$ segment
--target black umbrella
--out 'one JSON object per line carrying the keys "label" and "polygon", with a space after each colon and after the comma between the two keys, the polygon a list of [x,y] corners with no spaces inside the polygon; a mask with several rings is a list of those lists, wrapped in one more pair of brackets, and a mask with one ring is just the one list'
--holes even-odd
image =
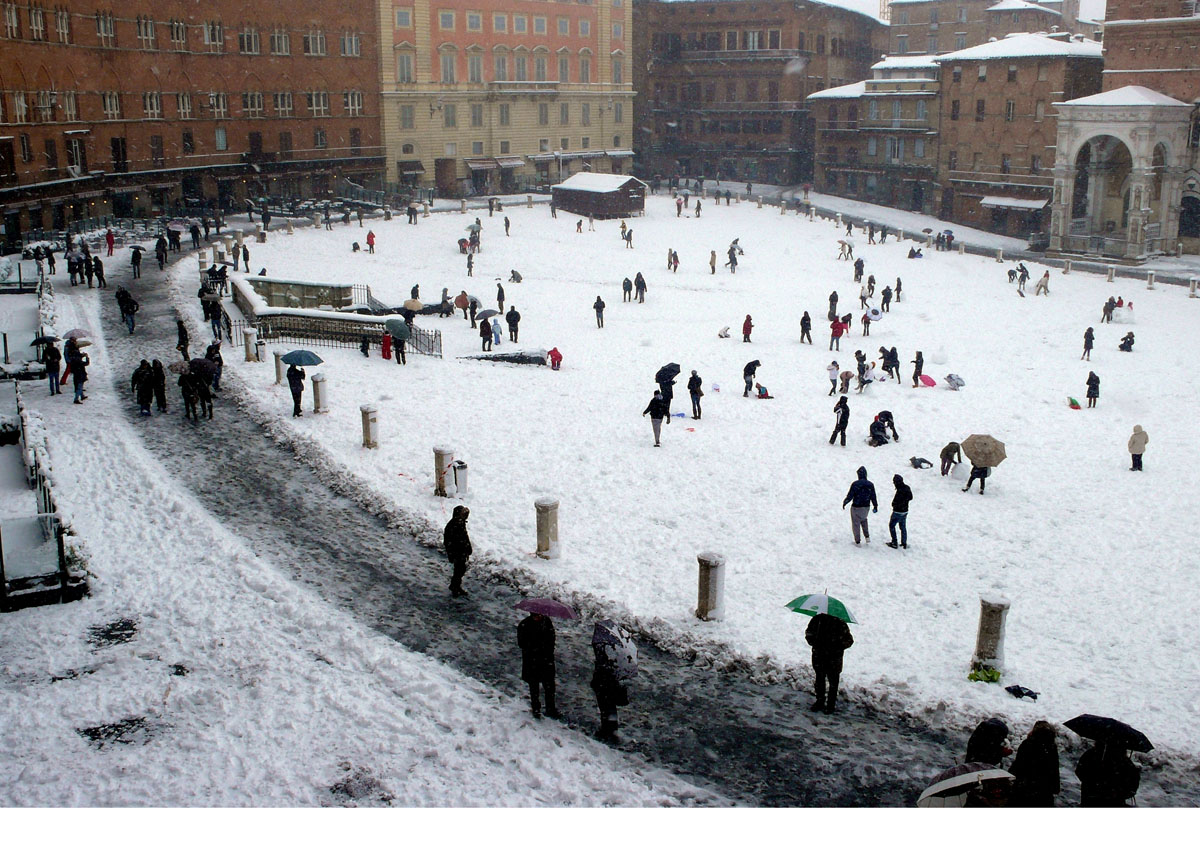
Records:
{"label": "black umbrella", "polygon": [[207,379],[211,379],[216,372],[217,368],[216,363],[206,358],[195,358],[189,361],[189,368],[192,373]]}
{"label": "black umbrella", "polygon": [[1064,723],[1066,727],[1082,737],[1117,746],[1121,748],[1144,753],[1152,750],[1153,746],[1144,734],[1127,724],[1116,719],[1088,714],[1082,714]]}
{"label": "black umbrella", "polygon": [[661,384],[673,380],[680,372],[681,368],[679,364],[675,363],[669,363],[659,369],[655,376],[655,382]]}
{"label": "black umbrella", "polygon": [[36,337],[30,344],[33,346],[53,343],[59,340],[57,337],[52,335],[44,335]]}

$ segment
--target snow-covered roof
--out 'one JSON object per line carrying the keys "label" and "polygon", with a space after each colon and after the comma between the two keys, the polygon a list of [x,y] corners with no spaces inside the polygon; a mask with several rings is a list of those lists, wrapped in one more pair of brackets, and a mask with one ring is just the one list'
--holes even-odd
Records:
{"label": "snow-covered roof", "polygon": [[986,11],[991,12],[1033,10],[1043,11],[1061,16],[1061,12],[1036,3],[1028,2],[1025,0],[1002,0],[994,5],[987,8]]}
{"label": "snow-covered roof", "polygon": [[628,175],[585,172],[579,172],[553,187],[579,191],[605,193],[618,190],[628,182],[632,181],[644,184],[636,178]]}
{"label": "snow-covered roof", "polygon": [[1188,106],[1190,105],[1169,96],[1145,87],[1136,85],[1130,85],[1108,91],[1068,101],[1061,105],[1082,106]]}
{"label": "snow-covered roof", "polygon": [[1049,203],[1049,199],[1029,199],[1004,196],[984,196],[980,202],[980,206],[991,208],[1009,208],[1031,210],[1042,209]]}
{"label": "snow-covered roof", "polygon": [[1102,44],[1086,38],[1073,39],[1054,38],[1042,33],[1026,33],[1011,36],[938,56],[935,60],[940,63],[959,61],[1038,57],[1059,57],[1102,58]]}
{"label": "snow-covered roof", "polygon": [[[879,5],[878,0],[808,0],[810,5],[818,7],[825,6],[856,13],[872,19],[880,23],[887,23],[879,19]],[[664,2],[679,3],[689,2],[698,4],[703,3],[710,5],[714,0],[663,0]],[[740,2],[740,0],[718,0],[718,2]]]}
{"label": "snow-covered roof", "polygon": [[822,90],[807,96],[806,100],[821,99],[845,99],[859,97],[865,93],[866,87],[866,81],[862,81],[850,84]]}
{"label": "snow-covered roof", "polygon": [[936,68],[936,56],[931,54],[921,54],[915,55],[907,54],[905,55],[888,55],[871,66],[871,70],[889,70],[919,68]]}

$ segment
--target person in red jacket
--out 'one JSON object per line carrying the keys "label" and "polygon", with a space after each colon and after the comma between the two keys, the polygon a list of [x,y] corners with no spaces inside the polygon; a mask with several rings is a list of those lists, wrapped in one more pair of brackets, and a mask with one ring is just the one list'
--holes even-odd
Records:
{"label": "person in red jacket", "polygon": [[848,325],[844,323],[836,317],[830,324],[831,332],[830,350],[836,349],[840,351],[840,338],[848,329]]}
{"label": "person in red jacket", "polygon": [[373,230],[369,230],[366,239],[366,243],[368,247],[368,252],[374,254],[374,247],[376,242],[376,238]]}
{"label": "person in red jacket", "polygon": [[115,236],[112,230],[108,229],[105,235],[105,240],[107,248],[107,256],[113,256],[115,241]]}
{"label": "person in red jacket", "polygon": [[742,330],[744,343],[748,343],[752,340],[750,338],[753,327],[752,319],[750,315],[747,315],[744,321]]}

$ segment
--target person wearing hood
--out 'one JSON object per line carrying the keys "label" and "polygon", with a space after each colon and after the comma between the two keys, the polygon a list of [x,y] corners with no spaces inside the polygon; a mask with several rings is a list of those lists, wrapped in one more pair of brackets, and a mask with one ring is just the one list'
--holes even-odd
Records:
{"label": "person wearing hood", "polygon": [[669,425],[670,421],[668,403],[664,398],[661,390],[656,390],[653,397],[641,416],[650,415],[654,437],[654,446],[660,446],[661,428],[664,417]]}
{"label": "person wearing hood", "polygon": [[551,369],[555,371],[560,370],[563,357],[560,351],[555,347],[550,349],[547,355],[551,365]]}
{"label": "person wearing hood", "polygon": [[748,397],[753,389],[756,370],[761,364],[759,360],[754,360],[744,365],[743,374],[745,384],[744,397]]}
{"label": "person wearing hood", "polygon": [[184,361],[189,360],[188,350],[189,342],[189,337],[187,329],[182,319],[177,319],[177,345],[176,349],[180,352]]}
{"label": "person wearing hood", "polygon": [[693,409],[693,420],[700,420],[702,415],[700,398],[703,396],[702,385],[702,380],[698,375],[697,370],[692,370],[687,385]]}
{"label": "person wearing hood", "polygon": [[1114,744],[1098,741],[1082,755],[1075,772],[1080,781],[1082,807],[1128,807],[1127,801],[1134,798],[1140,784],[1140,769],[1132,763],[1129,751]]}
{"label": "person wearing hood", "polygon": [[561,718],[555,703],[555,630],[550,617],[539,613],[532,613],[517,625],[517,642],[522,654],[522,680],[529,685],[531,710],[534,717],[540,718],[542,714],[539,688],[545,689],[546,717],[554,719]]}
{"label": "person wearing hood", "polygon": [[1100,378],[1094,372],[1090,372],[1086,382],[1086,395],[1088,408],[1095,408],[1099,395]]}
{"label": "person wearing hood", "polygon": [[60,378],[62,355],[54,341],[46,344],[43,358],[49,382],[51,396],[61,393]]}
{"label": "person wearing hood", "polygon": [[846,429],[849,419],[849,411],[847,397],[842,396],[835,405],[834,410],[836,418],[835,424],[835,428],[829,439],[829,444],[833,445],[840,433],[841,441],[841,445],[845,448],[846,440]]}
{"label": "person wearing hood", "polygon": [[492,343],[493,335],[492,328],[486,318],[479,321],[478,328],[478,333],[481,339],[482,345],[482,352],[487,352],[492,350]]}
{"label": "person wearing hood", "polygon": [[305,386],[305,379],[306,375],[304,369],[294,364],[290,364],[286,373],[286,377],[293,400],[294,406],[293,417],[302,417],[301,405],[301,401]]}
{"label": "person wearing hood", "polygon": [[510,341],[514,343],[518,343],[519,329],[519,323],[521,319],[520,313],[515,308],[515,306],[510,306],[508,313],[505,316],[506,323],[508,324],[509,330]]}
{"label": "person wearing hood", "polygon": [[1060,765],[1054,726],[1046,721],[1039,720],[1035,723],[1025,739],[1018,747],[1015,758],[1008,770],[1014,777],[1010,805],[1021,807],[1053,807],[1055,798],[1060,791]]}
{"label": "person wearing hood", "polygon": [[751,343],[751,334],[754,327],[751,316],[747,314],[742,327],[743,339],[744,343]]}
{"label": "person wearing hood", "polygon": [[598,294],[593,306],[596,316],[597,328],[604,328],[604,311],[606,304]]}
{"label": "person wearing hood", "polygon": [[880,308],[882,312],[890,312],[890,305],[892,300],[893,294],[892,290],[890,286],[886,286],[881,293],[881,304]]}
{"label": "person wearing hood", "polygon": [[1011,754],[1012,750],[1006,743],[1009,732],[1007,725],[999,718],[988,718],[979,723],[968,740],[965,761],[988,764],[999,768],[1004,757]]}
{"label": "person wearing hood", "polygon": [[1081,360],[1086,360],[1090,361],[1090,354],[1093,348],[1094,342],[1094,331],[1092,327],[1088,327],[1085,332],[1083,343],[1083,353],[1081,356]]}
{"label": "person wearing hood", "polygon": [[889,443],[885,423],[881,421],[877,414],[869,426],[869,433],[868,444],[873,447],[883,446]]}
{"label": "person wearing hood", "polygon": [[133,373],[131,380],[131,389],[134,393],[142,416],[151,416],[151,404],[153,400],[153,370],[151,364],[143,358],[138,367]]}
{"label": "person wearing hood", "polygon": [[878,505],[874,485],[867,478],[867,469],[861,465],[857,470],[857,478],[851,485],[842,505],[843,510],[849,504],[851,508],[852,530],[856,546],[860,544],[860,532],[869,544],[869,536],[868,517],[869,511],[878,512]]}
{"label": "person wearing hood", "polygon": [[1123,352],[1132,352],[1135,341],[1134,333],[1130,330],[1121,340],[1118,349]]}
{"label": "person wearing hood", "polygon": [[811,336],[811,319],[808,312],[804,310],[800,323],[800,341],[803,345],[807,339],[807,344],[813,344]]}
{"label": "person wearing hood", "polygon": [[221,354],[221,343],[218,338],[206,348],[205,358],[213,362],[216,366],[211,383],[213,392],[220,392],[220,380],[223,370],[223,358]]}
{"label": "person wearing hood", "polygon": [[812,663],[814,671],[816,701],[810,706],[811,710],[832,714],[835,710],[844,651],[853,645],[853,639],[846,622],[826,613],[820,613],[813,617],[806,629],[805,640],[812,648]]}
{"label": "person wearing hood", "polygon": [[1127,445],[1132,461],[1131,470],[1138,471],[1143,471],[1142,460],[1142,456],[1148,442],[1148,435],[1140,425],[1135,425]]}
{"label": "person wearing hood", "polygon": [[878,415],[879,421],[890,430],[892,441],[899,442],[898,434],[895,425],[893,414],[888,410],[882,410]]}
{"label": "person wearing hood", "polygon": [[910,502],[913,496],[912,490],[904,481],[901,475],[897,474],[893,476],[895,491],[892,503],[892,511],[889,521],[890,542],[886,543],[889,548],[897,549],[897,541],[896,526],[900,528],[900,547],[907,549],[907,536],[906,521]]}
{"label": "person wearing hood", "polygon": [[622,282],[623,302],[632,302],[633,283],[629,277],[625,277]]}
{"label": "person wearing hood", "polygon": [[154,395],[158,411],[164,413],[168,410],[166,398],[166,377],[164,368],[160,360],[154,359],[152,362],[152,379]]}
{"label": "person wearing hood", "polygon": [[473,551],[466,524],[470,511],[465,505],[459,505],[454,508],[452,517],[445,527],[443,539],[446,554],[452,566],[452,575],[449,589],[452,597],[465,597],[468,593],[462,589],[462,580],[466,573],[468,560]]}
{"label": "person wearing hood", "polygon": [[493,317],[492,319],[491,326],[494,345],[501,345],[501,334],[502,334],[500,322],[498,317]]}

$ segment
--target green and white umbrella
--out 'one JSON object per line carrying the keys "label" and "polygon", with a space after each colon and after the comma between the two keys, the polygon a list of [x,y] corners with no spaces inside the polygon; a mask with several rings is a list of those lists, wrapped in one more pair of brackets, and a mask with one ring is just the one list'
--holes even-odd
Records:
{"label": "green and white umbrella", "polygon": [[826,594],[807,594],[799,597],[786,604],[787,608],[798,613],[811,616],[825,613],[848,623],[858,623],[852,614],[841,601]]}

